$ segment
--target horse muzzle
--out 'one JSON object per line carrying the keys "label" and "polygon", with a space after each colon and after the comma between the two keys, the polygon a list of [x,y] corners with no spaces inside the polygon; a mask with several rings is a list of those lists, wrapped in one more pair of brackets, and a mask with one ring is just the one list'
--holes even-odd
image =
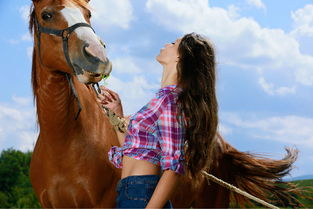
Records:
{"label": "horse muzzle", "polygon": [[112,64],[105,54],[105,49],[103,45],[100,45],[103,47],[88,45],[90,44],[85,44],[80,51],[80,53],[73,59],[73,63],[74,71],[80,82],[85,83],[96,83],[100,81],[101,81],[102,77],[110,74],[112,70]]}

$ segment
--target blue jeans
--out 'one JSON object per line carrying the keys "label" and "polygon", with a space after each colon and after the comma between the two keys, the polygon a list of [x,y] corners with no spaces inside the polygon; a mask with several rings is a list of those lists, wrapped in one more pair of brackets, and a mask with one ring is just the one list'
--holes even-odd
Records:
{"label": "blue jeans", "polygon": [[[158,183],[160,176],[158,175],[139,175],[137,176],[129,176],[122,179],[118,182],[116,190],[118,194],[116,200],[116,208],[145,208],[149,201]],[[164,208],[168,208],[172,209],[173,208],[169,199],[163,207]]]}

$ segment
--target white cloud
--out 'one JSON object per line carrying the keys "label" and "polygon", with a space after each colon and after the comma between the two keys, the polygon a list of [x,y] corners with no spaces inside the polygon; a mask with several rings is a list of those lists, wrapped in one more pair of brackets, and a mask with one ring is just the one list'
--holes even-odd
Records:
{"label": "white cloud", "polygon": [[4,132],[3,128],[0,127],[0,139],[4,137]]}
{"label": "white cloud", "polygon": [[137,74],[142,72],[141,70],[133,60],[133,58],[129,57],[125,57],[121,58],[113,59],[112,62],[114,65],[113,67],[115,72],[127,74]]}
{"label": "white cloud", "polygon": [[237,129],[242,128],[241,132],[244,132],[252,137],[262,139],[266,139],[278,141],[292,145],[302,145],[310,147],[313,147],[313,118],[303,117],[296,116],[292,115],[276,117],[270,117],[261,119],[260,117],[253,115],[247,115],[232,113],[221,113],[224,122],[228,124],[227,125]]}
{"label": "white cloud", "polygon": [[262,0],[246,0],[246,2],[250,5],[260,9],[266,9],[266,7],[264,3],[263,4]]}
{"label": "white cloud", "polygon": [[313,24],[313,13],[312,15],[313,8],[313,4],[309,4],[304,7],[304,8],[296,10],[295,12],[292,12],[292,18],[296,27],[301,26],[308,25],[312,26]]}
{"label": "white cloud", "polygon": [[21,6],[19,9],[19,11],[20,15],[25,22],[28,22],[29,21],[30,7],[29,5],[23,5],[25,6]]}
{"label": "white cloud", "polygon": [[35,115],[34,108],[31,101],[31,98],[25,98],[13,96],[12,98],[14,102],[10,104],[0,104],[0,149],[5,149],[11,147],[22,150],[23,151],[32,150],[37,139],[38,134],[35,127]]}
{"label": "white cloud", "polygon": [[234,5],[229,5],[228,8],[228,13],[231,18],[236,18],[240,17],[239,13],[238,13],[240,9],[236,6]]}
{"label": "white cloud", "polygon": [[104,0],[106,1],[100,0],[93,0],[90,4],[93,10],[93,14],[92,23],[94,23],[105,30],[107,30],[109,27],[116,26],[126,29],[129,27],[130,23],[134,18],[133,13],[133,9],[130,0]]}
{"label": "white cloud", "polygon": [[313,57],[313,50],[311,46],[313,45],[313,6],[312,4],[310,5],[306,5],[304,8],[296,10],[295,12],[292,12],[292,18],[294,23],[294,27],[291,33],[290,34],[298,40],[300,44],[301,51],[304,53],[309,54]]}
{"label": "white cloud", "polygon": [[[300,85],[313,86],[313,73],[312,69],[313,63],[313,56],[309,56],[301,53],[299,43],[293,36],[280,29],[263,28],[253,19],[245,17],[235,17],[232,10],[228,10],[218,7],[210,7],[208,0],[174,0],[170,1],[164,0],[148,0],[146,4],[146,10],[151,14],[155,21],[171,30],[183,33],[189,33],[194,31],[198,33],[203,34],[212,39],[217,49],[218,58],[218,62],[229,65],[255,71],[260,73],[260,77],[274,72],[280,75],[270,81],[277,86],[286,86],[278,91],[282,94],[293,93],[293,86]],[[288,80],[291,76],[294,80]]]}
{"label": "white cloud", "polygon": [[21,43],[22,42],[30,42],[32,41],[32,37],[29,32],[27,32],[23,35],[19,37],[21,38],[15,38],[9,39],[9,41],[8,42],[13,45],[16,45]]}
{"label": "white cloud", "polygon": [[[9,43],[13,45],[16,45],[21,43],[22,42],[31,42],[33,39],[30,33],[28,32],[26,32],[26,33],[20,36],[19,38],[15,37],[8,40]],[[29,5],[24,5],[19,8],[19,12],[20,16],[27,25],[29,20],[30,7]]]}
{"label": "white cloud", "polygon": [[21,40],[24,41],[32,41],[33,39],[32,35],[28,32],[26,33],[23,35],[22,34]]}
{"label": "white cloud", "polygon": [[36,140],[38,137],[38,133],[34,132],[26,131],[20,131],[22,132],[18,133],[19,138],[22,139],[23,143],[19,143],[17,149],[25,151],[30,150],[32,151],[33,150],[35,146]]}
{"label": "white cloud", "polygon": [[269,83],[262,77],[260,77],[258,82],[259,82],[264,91],[270,95],[280,95],[295,94],[296,92],[296,88],[295,86],[291,87],[276,87],[275,89],[275,85],[271,83]]}
{"label": "white cloud", "polygon": [[27,106],[25,105],[30,105],[32,103],[32,99],[29,97],[20,97],[13,95],[12,98],[13,101],[20,105]]}
{"label": "white cloud", "polygon": [[32,59],[33,51],[33,47],[27,47],[26,52],[27,56],[31,61]]}
{"label": "white cloud", "polygon": [[218,127],[218,131],[219,131],[221,135],[229,135],[233,133],[232,127],[231,129],[229,126],[228,126],[222,123],[219,123]]}

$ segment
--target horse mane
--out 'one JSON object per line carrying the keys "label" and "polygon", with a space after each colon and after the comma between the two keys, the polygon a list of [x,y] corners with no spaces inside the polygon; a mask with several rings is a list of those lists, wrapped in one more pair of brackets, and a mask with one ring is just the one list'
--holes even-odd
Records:
{"label": "horse mane", "polygon": [[72,0],[73,2],[79,6],[80,6],[85,9],[88,9],[89,11],[90,7],[88,3],[90,1],[88,0]]}
{"label": "horse mane", "polygon": [[[36,59],[36,55],[35,42],[34,45],[32,59],[32,72],[31,81],[32,85],[33,97],[34,102],[36,102],[36,98],[37,96],[36,91],[38,84],[36,78],[36,64],[35,66]],[[32,35],[34,35],[34,31],[35,17],[35,11],[33,3],[30,8],[29,31]]]}

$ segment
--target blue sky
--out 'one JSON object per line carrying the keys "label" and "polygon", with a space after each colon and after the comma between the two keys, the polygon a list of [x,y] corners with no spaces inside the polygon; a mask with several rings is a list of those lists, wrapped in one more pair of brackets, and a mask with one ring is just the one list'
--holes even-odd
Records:
{"label": "blue sky", "polygon": [[[313,174],[313,109],[313,66],[313,0],[226,0],[132,0],[92,0],[90,5],[94,8],[92,23],[98,35],[106,42],[109,56],[113,63],[113,71],[107,82],[108,87],[119,93],[124,107],[125,115],[134,113],[149,100],[160,86],[162,67],[155,61],[155,57],[164,44],[193,31],[207,36],[214,43],[218,59],[218,77],[217,88],[219,104],[220,130],[225,138],[239,150],[265,154],[276,159],[284,157],[284,146],[299,148],[299,157],[292,172],[293,176]],[[1,1],[0,25],[1,66],[0,88],[0,149],[13,148],[24,150],[33,149],[38,132],[35,125],[35,116],[30,81],[31,66],[32,38],[28,32],[27,18],[31,0],[20,0],[18,1]]]}

